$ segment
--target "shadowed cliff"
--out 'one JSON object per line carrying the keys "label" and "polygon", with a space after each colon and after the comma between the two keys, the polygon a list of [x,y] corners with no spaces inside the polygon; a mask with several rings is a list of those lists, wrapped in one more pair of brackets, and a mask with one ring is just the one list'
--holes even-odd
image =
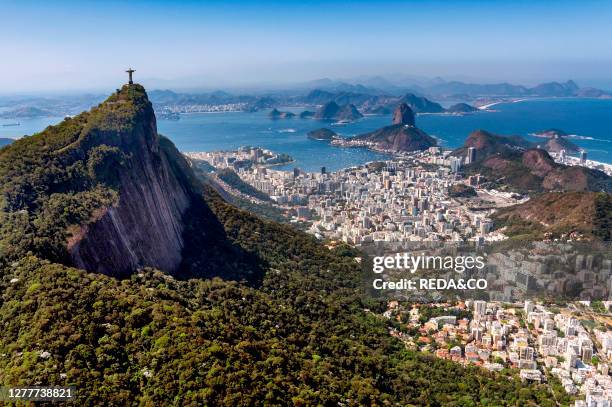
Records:
{"label": "shadowed cliff", "polygon": [[[18,220],[25,226],[22,231],[6,228],[1,229],[0,247],[6,256],[16,256],[30,251],[43,257],[91,271],[123,277],[142,267],[153,267],[181,276],[206,276],[219,275],[236,279],[254,279],[257,260],[244,253],[227,240],[223,228],[204,201],[201,188],[188,163],[170,141],[158,135],[154,112],[143,87],[139,85],[126,86],[97,107],[13,144],[0,153],[0,171],[3,217],[8,222]],[[212,257],[210,262],[195,261],[196,254],[198,258]]]}

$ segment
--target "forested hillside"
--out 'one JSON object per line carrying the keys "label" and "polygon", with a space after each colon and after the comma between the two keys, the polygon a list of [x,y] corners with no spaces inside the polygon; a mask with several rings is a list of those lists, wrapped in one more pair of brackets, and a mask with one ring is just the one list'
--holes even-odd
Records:
{"label": "forested hillside", "polygon": [[[517,380],[407,351],[401,342],[388,334],[388,321],[380,316],[382,304],[366,300],[361,294],[357,253],[345,246],[330,250],[310,236],[283,225],[266,221],[229,205],[212,189],[198,183],[190,168],[169,140],[158,137],[145,90],[138,85],[126,86],[98,108],[0,150],[0,377],[2,385],[76,385],[79,404],[88,405],[360,405],[489,405],[556,405],[547,387],[522,384]],[[135,190],[155,204],[177,205],[165,212],[180,228],[180,263],[177,268],[148,267],[160,259],[136,254],[136,268],[116,273],[109,269],[118,259],[103,257],[110,246],[130,249],[147,244],[142,235],[166,243],[168,236],[155,236],[157,218],[131,218],[129,209],[140,206]],[[90,267],[94,258],[105,266],[100,273],[79,269],[72,246],[87,239]],[[109,220],[126,222],[131,219],[130,241],[122,242],[121,228],[110,228]]]}

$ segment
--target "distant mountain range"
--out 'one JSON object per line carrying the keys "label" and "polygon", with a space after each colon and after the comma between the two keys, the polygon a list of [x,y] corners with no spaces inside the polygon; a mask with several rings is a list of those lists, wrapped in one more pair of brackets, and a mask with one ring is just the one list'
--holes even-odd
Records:
{"label": "distant mountain range", "polygon": [[36,96],[4,97],[0,98],[0,117],[9,119],[37,117],[46,117],[50,116],[61,117],[68,115],[73,115],[98,104],[104,99],[104,96],[92,94],[81,94],[77,95],[69,95],[37,97]]}
{"label": "distant mountain range", "polygon": [[343,121],[351,121],[364,117],[357,109],[353,104],[347,103],[349,104],[340,105],[334,101],[330,101],[319,108],[313,117],[316,119],[330,120]]}
{"label": "distant mountain range", "polygon": [[530,97],[612,97],[608,92],[593,88],[581,88],[573,81],[544,83],[530,88],[525,86],[506,83],[492,84],[477,84],[454,81],[447,82],[440,78],[410,86],[399,86],[378,77],[368,79],[368,85],[347,83],[326,78],[305,83],[296,89],[271,91],[256,95],[235,95],[222,91],[203,93],[178,93],[167,90],[155,90],[149,93],[155,107],[169,105],[210,104],[214,105],[236,103],[244,104],[244,110],[257,110],[290,105],[307,105],[320,106],[333,101],[339,105],[354,104],[363,114],[387,114],[404,101],[417,113],[467,113],[475,111],[475,107],[464,104],[457,104],[447,111],[433,100],[457,100],[470,101]]}
{"label": "distant mountain range", "polygon": [[18,118],[41,117],[47,117],[56,116],[59,114],[53,111],[31,106],[24,106],[6,112],[0,113],[0,118],[8,118],[13,119]]}
{"label": "distant mountain range", "polygon": [[310,92],[302,98],[298,99],[299,103],[310,105],[326,105],[330,103],[334,103],[338,105],[354,105],[362,114],[389,114],[398,106],[404,103],[408,105],[413,112],[421,114],[426,113],[468,113],[477,111],[478,109],[464,103],[463,107],[455,105],[452,110],[448,111],[438,103],[432,101],[428,98],[411,93],[404,94],[400,97],[385,95],[375,95],[347,92],[342,91],[334,93],[318,89]]}
{"label": "distant mountain range", "polygon": [[[354,105],[363,114],[388,114],[405,101],[415,113],[452,113],[465,114],[475,111],[474,106],[458,104],[446,110],[436,101],[458,101],[483,104],[493,101],[521,98],[540,97],[612,97],[612,93],[596,88],[582,88],[573,81],[545,83],[532,87],[507,83],[481,84],[445,80],[441,78],[428,79],[399,77],[391,80],[380,77],[363,77],[363,83],[352,83],[325,78],[308,82],[282,90],[259,91],[254,93],[236,94],[220,90],[209,92],[177,92],[170,90],[152,90],[149,95],[155,109],[159,113],[171,112],[178,113],[206,111],[254,111],[291,106],[320,106],[333,101],[339,105]],[[11,118],[72,115],[82,110],[97,105],[103,98],[97,94],[47,98],[39,97],[0,99],[1,117]],[[214,109],[222,105],[224,109]]]}
{"label": "distant mountain range", "polygon": [[362,78],[360,83],[350,83],[343,81],[335,81],[328,79],[313,81],[306,83],[312,88],[333,93],[354,93],[375,96],[385,95],[400,96],[406,93],[412,93],[435,99],[460,99],[469,100],[484,97],[560,97],[564,96],[593,97],[599,97],[612,96],[610,92],[591,87],[581,88],[572,79],[565,82],[549,82],[530,87],[505,82],[490,84],[469,83],[460,81],[446,81],[440,77],[428,80],[422,79],[418,80],[414,79],[392,81],[379,77]]}

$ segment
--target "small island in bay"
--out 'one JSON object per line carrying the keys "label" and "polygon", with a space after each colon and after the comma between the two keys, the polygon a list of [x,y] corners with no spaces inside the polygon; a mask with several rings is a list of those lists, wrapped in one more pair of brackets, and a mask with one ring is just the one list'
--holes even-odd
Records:
{"label": "small island in bay", "polygon": [[275,108],[269,113],[269,117],[272,119],[286,119],[295,117],[295,114],[291,112],[286,111],[282,112]]}
{"label": "small island in bay", "polygon": [[473,113],[479,111],[479,109],[466,103],[458,103],[451,106],[447,109],[446,110],[447,113],[456,114],[466,114]]}
{"label": "small island in bay", "polygon": [[307,137],[312,140],[321,141],[326,141],[341,140],[341,138],[338,134],[331,130],[326,128],[319,128],[321,129],[314,130],[307,133]]}
{"label": "small island in bay", "polygon": [[393,114],[392,125],[386,126],[377,130],[347,139],[335,140],[331,144],[347,147],[367,147],[377,151],[390,152],[408,152],[426,149],[437,145],[436,140],[417,127],[415,125],[415,116],[413,110],[405,103],[401,103],[395,110]]}
{"label": "small island in bay", "polygon": [[569,134],[562,130],[554,128],[549,129],[537,132],[532,134],[534,137],[549,138],[554,138],[567,137],[570,135]]}
{"label": "small island in bay", "polygon": [[349,121],[353,121],[362,118],[363,116],[353,104],[349,104],[341,106],[336,103],[337,102],[332,101],[325,104],[319,108],[313,117],[316,119],[324,120]]}
{"label": "small island in bay", "polygon": [[581,151],[580,147],[574,143],[568,140],[569,134],[562,130],[556,129],[549,129],[544,131],[533,134],[533,136],[538,137],[546,138],[548,139],[542,147],[549,152],[559,153],[564,150],[568,154],[576,154]]}

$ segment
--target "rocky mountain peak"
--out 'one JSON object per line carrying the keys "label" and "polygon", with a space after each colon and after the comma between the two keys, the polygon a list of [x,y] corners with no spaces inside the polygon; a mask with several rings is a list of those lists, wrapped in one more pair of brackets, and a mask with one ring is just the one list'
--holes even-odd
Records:
{"label": "rocky mountain peak", "polygon": [[398,124],[414,126],[415,124],[415,117],[414,113],[410,107],[405,103],[401,103],[394,111],[393,115],[393,119],[392,124]]}

